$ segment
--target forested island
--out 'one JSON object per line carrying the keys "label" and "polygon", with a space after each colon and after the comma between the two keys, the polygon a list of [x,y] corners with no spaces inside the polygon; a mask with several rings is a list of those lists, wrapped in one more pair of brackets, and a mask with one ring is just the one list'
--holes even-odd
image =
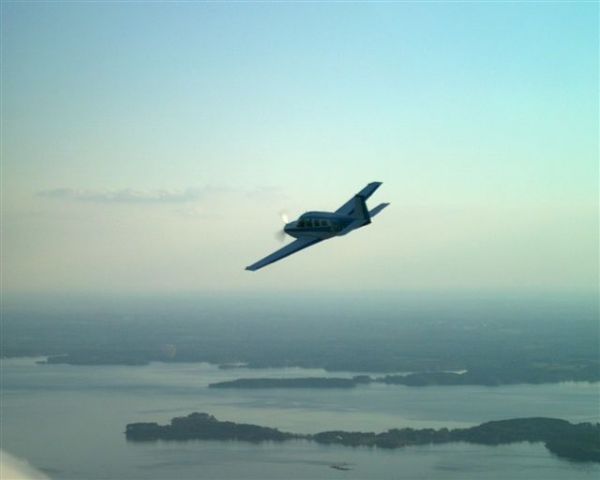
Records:
{"label": "forested island", "polygon": [[[230,381],[226,381],[209,384],[209,388],[237,388],[254,389],[283,388],[354,388],[357,384],[356,377],[350,378],[312,377],[304,377],[302,378],[258,378],[238,379]],[[367,377],[370,382],[371,377]]]}
{"label": "forested island", "polygon": [[314,434],[298,434],[285,432],[272,428],[219,420],[207,413],[193,413],[187,416],[173,418],[168,426],[155,423],[132,423],[127,425],[125,433],[128,441],[145,441],[168,440],[182,441],[191,440],[217,440],[259,442],[280,442],[292,440],[305,440],[325,444],[336,444],[355,447],[374,447],[392,449],[401,448],[406,446],[460,442],[488,445],[498,445],[519,442],[542,442],[548,450],[559,457],[573,461],[600,462],[600,424],[583,423],[573,424],[565,420],[539,417],[515,419],[487,422],[474,427],[461,429],[414,429],[410,428],[394,429],[379,433],[367,432],[327,431]]}

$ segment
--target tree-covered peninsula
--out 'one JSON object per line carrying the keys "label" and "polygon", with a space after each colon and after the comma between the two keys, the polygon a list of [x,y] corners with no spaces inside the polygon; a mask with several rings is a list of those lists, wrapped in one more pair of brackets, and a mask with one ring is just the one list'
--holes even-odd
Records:
{"label": "tree-covered peninsula", "polygon": [[573,461],[583,461],[600,462],[600,424],[583,423],[573,424],[565,420],[541,417],[503,420],[489,422],[473,427],[461,429],[430,429],[394,428],[382,433],[364,432],[329,431],[305,435],[286,432],[273,428],[217,420],[214,416],[204,413],[193,413],[185,417],[174,417],[168,425],[160,425],[156,423],[132,423],[127,425],[125,433],[128,441],[180,440],[220,440],[258,442],[272,441],[277,442],[299,439],[325,444],[336,444],[355,447],[373,447],[393,449],[413,445],[437,444],[456,442],[464,442],[487,445],[498,445],[519,442],[543,442],[548,450],[559,457]]}
{"label": "tree-covered peninsula", "polygon": [[531,384],[552,383],[570,381],[579,381],[596,382],[600,380],[600,372],[596,366],[590,364],[570,366],[566,365],[559,366],[551,365],[521,366],[511,364],[507,365],[489,365],[484,368],[477,367],[461,372],[439,371],[430,371],[379,376],[359,375],[347,378],[339,377],[270,378],[245,378],[213,383],[208,386],[212,388],[235,388],[254,389],[277,388],[352,388],[360,384],[381,383],[414,387],[422,387],[435,385],[446,386],[456,386],[475,385],[494,386],[516,384]]}
{"label": "tree-covered peninsula", "polygon": [[256,378],[238,379],[230,381],[226,381],[209,384],[209,388],[230,388],[253,389],[284,388],[353,388],[357,383],[355,378],[309,377],[302,377],[298,378]]}

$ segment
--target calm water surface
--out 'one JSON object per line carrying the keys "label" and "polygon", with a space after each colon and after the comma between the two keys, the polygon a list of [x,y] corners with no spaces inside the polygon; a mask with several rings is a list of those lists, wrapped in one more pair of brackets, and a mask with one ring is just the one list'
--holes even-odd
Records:
{"label": "calm water surface", "polygon": [[[598,421],[599,384],[577,383],[491,387],[466,386],[414,388],[390,385],[368,385],[349,390],[292,389],[288,390],[231,390],[207,389],[209,383],[243,377],[345,376],[353,372],[331,374],[318,369],[221,370],[209,364],[174,364],[154,363],[147,366],[92,366],[38,365],[30,358],[2,360],[2,448],[41,469],[54,479],[192,479],[272,479],[279,478],[312,479],[330,478],[441,479],[583,479],[600,477],[600,465],[573,463],[553,457],[541,444],[516,444],[496,447],[462,444],[411,447],[392,451],[319,445],[303,441],[280,444],[267,443],[257,445],[238,442],[162,442],[137,444],[126,442],[123,432],[127,423],[141,421],[168,422],[172,417],[196,411],[208,412],[222,419],[274,427],[293,432],[311,433],[331,429],[379,431],[394,427],[464,427],[495,419],[531,416],[549,416],[575,421]],[[346,463],[352,468],[348,471],[333,470],[330,465]]]}

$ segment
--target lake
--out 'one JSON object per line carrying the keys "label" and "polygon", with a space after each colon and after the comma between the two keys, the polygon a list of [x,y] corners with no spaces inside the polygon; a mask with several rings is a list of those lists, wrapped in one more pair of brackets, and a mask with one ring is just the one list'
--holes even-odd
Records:
{"label": "lake", "polygon": [[[175,416],[182,416],[195,411],[211,413],[219,419],[269,426],[292,432],[311,433],[332,429],[379,431],[395,427],[465,427],[496,419],[533,416],[557,417],[576,422],[599,421],[599,384],[572,383],[491,387],[473,386],[414,388],[396,385],[370,384],[351,389],[306,389],[244,390],[207,388],[209,383],[247,377],[350,376],[354,372],[332,373],[319,369],[284,368],[255,370],[244,369],[224,370],[205,363],[152,363],[146,366],[93,366],[39,365],[34,358],[2,359],[2,448],[38,468],[54,479],[268,479],[283,478],[306,479],[344,478],[351,479],[466,479],[591,479],[600,476],[600,465],[574,463],[554,457],[540,444],[525,443],[491,447],[466,444],[450,444],[389,450],[319,445],[304,441],[256,444],[209,441],[137,443],[126,442],[123,432],[127,423],[145,421],[165,423]],[[351,470],[343,471],[332,469],[333,464],[347,464]]]}

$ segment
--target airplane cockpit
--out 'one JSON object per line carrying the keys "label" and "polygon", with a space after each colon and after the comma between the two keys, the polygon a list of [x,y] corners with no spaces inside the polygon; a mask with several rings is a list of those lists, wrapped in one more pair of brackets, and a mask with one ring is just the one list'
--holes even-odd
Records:
{"label": "airplane cockpit", "polygon": [[300,217],[295,226],[296,228],[301,230],[306,229],[329,232],[336,232],[340,231],[343,227],[343,223],[330,219],[324,218],[304,217]]}
{"label": "airplane cockpit", "polygon": [[333,225],[331,221],[326,219],[299,218],[297,225],[297,228],[318,228],[322,227],[327,228],[332,228]]}

